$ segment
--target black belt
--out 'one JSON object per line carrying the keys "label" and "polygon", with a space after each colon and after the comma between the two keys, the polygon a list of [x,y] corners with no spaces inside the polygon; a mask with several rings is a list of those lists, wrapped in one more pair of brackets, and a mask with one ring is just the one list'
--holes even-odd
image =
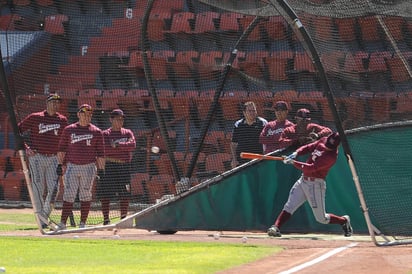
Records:
{"label": "black belt", "polygon": [[129,163],[123,160],[111,158],[106,158],[106,162],[111,163],[124,164],[126,164]]}
{"label": "black belt", "polygon": [[314,181],[319,180],[323,180],[325,179],[312,177],[304,176],[303,175],[303,179],[307,181]]}
{"label": "black belt", "polygon": [[37,153],[43,156],[50,157],[56,156],[56,154],[51,154]]}

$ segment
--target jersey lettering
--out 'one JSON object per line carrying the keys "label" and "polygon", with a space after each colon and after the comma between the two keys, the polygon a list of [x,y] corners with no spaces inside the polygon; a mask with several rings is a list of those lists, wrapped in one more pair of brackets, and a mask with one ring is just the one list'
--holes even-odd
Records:
{"label": "jersey lettering", "polygon": [[315,161],[317,157],[320,157],[323,153],[325,151],[321,151],[316,149],[312,152],[312,157],[311,157],[313,162]]}
{"label": "jersey lettering", "polygon": [[54,130],[54,134],[57,135],[58,135],[58,129],[62,126],[59,124],[46,124],[40,123],[39,126],[39,134],[43,134],[48,132]]}
{"label": "jersey lettering", "polygon": [[77,135],[76,133],[72,133],[71,136],[71,144],[73,144],[81,141],[86,140],[86,145],[89,146],[91,145],[91,141],[93,138],[93,134]]}
{"label": "jersey lettering", "polygon": [[284,131],[284,128],[277,128],[279,129],[276,129],[272,130],[274,129],[269,129],[267,132],[267,136],[270,136],[280,134]]}

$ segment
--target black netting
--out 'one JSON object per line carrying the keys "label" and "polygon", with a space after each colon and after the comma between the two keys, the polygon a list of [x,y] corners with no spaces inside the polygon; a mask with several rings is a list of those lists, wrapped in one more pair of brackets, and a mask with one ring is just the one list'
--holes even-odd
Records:
{"label": "black netting", "polygon": [[[269,120],[274,119],[273,104],[278,100],[285,100],[291,105],[288,119],[292,120],[297,110],[304,107],[311,111],[313,121],[337,129],[349,130],[367,126],[410,119],[412,114],[412,84],[411,80],[412,40],[411,6],[409,1],[287,1],[312,40],[316,56],[297,28],[297,21],[292,22],[281,1],[211,1],[156,0],[148,1],[21,1],[17,4],[2,4],[0,20],[2,51],[8,82],[19,120],[30,113],[44,109],[45,97],[51,92],[58,92],[63,99],[61,111],[72,122],[77,120],[77,107],[86,102],[94,108],[93,123],[103,129],[109,127],[108,112],[115,108],[122,108],[126,115],[125,126],[134,131],[137,146],[132,158],[132,203],[138,208],[151,204],[163,196],[175,193],[174,183],[188,176],[190,186],[230,169],[230,143],[234,122],[242,117],[241,104],[250,101],[255,101],[259,115]],[[7,116],[5,112],[2,116],[2,129],[6,148],[14,147]],[[330,89],[340,121],[334,115],[326,95]],[[152,146],[160,147],[160,154],[151,153]],[[361,151],[352,147],[355,160]],[[360,180],[381,180],[376,176]]]}

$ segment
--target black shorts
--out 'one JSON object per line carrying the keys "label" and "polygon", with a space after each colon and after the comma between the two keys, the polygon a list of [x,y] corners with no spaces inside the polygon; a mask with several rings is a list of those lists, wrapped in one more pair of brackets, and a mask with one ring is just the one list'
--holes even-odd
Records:
{"label": "black shorts", "polygon": [[131,197],[130,189],[131,171],[130,163],[117,163],[107,162],[105,168],[105,175],[98,181],[97,186],[97,198],[100,199],[106,198],[107,199],[116,199],[120,197]]}

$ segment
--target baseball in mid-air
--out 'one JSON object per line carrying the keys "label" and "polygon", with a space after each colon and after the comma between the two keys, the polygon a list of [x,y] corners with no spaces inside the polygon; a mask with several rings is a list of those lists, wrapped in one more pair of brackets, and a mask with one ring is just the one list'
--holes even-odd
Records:
{"label": "baseball in mid-air", "polygon": [[159,147],[155,146],[154,145],[151,149],[151,152],[155,154],[159,153],[160,149]]}

